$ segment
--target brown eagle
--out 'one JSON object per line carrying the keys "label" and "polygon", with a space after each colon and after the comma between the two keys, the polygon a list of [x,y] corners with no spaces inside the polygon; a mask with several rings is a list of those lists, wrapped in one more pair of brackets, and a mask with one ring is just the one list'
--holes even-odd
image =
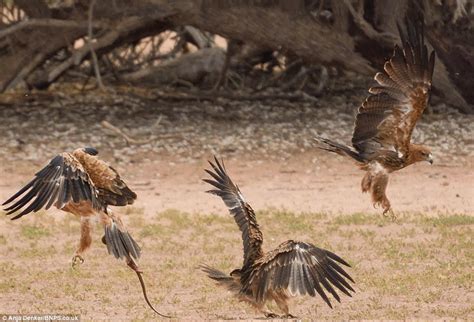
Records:
{"label": "brown eagle", "polygon": [[434,163],[429,147],[411,143],[411,137],[415,126],[429,102],[435,58],[434,50],[429,54],[424,41],[423,24],[422,18],[417,21],[405,18],[405,28],[398,26],[402,44],[402,48],[396,45],[392,57],[384,64],[384,72],[379,72],[375,76],[378,85],[369,89],[370,94],[358,109],[352,140],[352,147],[321,137],[316,138],[319,148],[352,158],[361,168],[367,172],[362,180],[361,187],[363,192],[370,192],[374,207],[380,205],[383,209],[383,213],[392,212],[390,203],[386,195],[386,189],[390,172],[399,170],[417,162],[424,161]]}
{"label": "brown eagle", "polygon": [[331,302],[325,292],[330,292],[339,303],[340,298],[335,288],[347,295],[352,296],[349,291],[356,292],[346,280],[354,282],[350,276],[339,264],[351,267],[347,262],[334,253],[317,247],[309,243],[289,240],[281,244],[274,250],[266,253],[262,250],[263,236],[256,219],[255,213],[246,201],[239,189],[232,181],[226,172],[224,165],[215,158],[215,163],[209,162],[214,171],[204,170],[213,178],[203,180],[216,188],[206,192],[221,196],[242,233],[244,253],[244,259],[242,267],[234,270],[229,275],[206,265],[201,265],[201,269],[211,278],[234,293],[240,300],[248,303],[268,317],[279,317],[274,313],[265,308],[266,301],[274,300],[279,308],[285,315],[281,317],[294,317],[289,313],[288,300],[292,297],[299,295],[321,296],[326,303],[332,308]]}
{"label": "brown eagle", "polygon": [[8,215],[15,214],[12,221],[32,212],[36,212],[42,209],[49,209],[52,205],[63,211],[71,213],[79,217],[81,221],[81,236],[79,245],[72,260],[72,266],[75,267],[84,262],[83,254],[90,247],[92,240],[91,232],[92,228],[92,219],[98,216],[105,229],[105,233],[101,241],[106,244],[109,253],[119,259],[125,259],[128,266],[134,270],[138,275],[146,302],[156,313],[161,314],[154,309],[147,297],[144,283],[136,261],[140,256],[140,247],[130,235],[118,215],[113,213],[108,206],[125,206],[133,203],[137,196],[121,178],[116,170],[97,157],[98,151],[90,147],[75,149],[72,153],[65,152],[56,156],[42,169],[36,173],[35,178],[7,200],[2,205],[10,205],[4,209]]}

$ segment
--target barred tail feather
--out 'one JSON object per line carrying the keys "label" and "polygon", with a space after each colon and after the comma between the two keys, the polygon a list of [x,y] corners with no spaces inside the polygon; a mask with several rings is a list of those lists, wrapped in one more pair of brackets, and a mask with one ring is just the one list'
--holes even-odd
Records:
{"label": "barred tail feather", "polygon": [[240,285],[237,280],[233,277],[223,272],[204,264],[202,264],[198,266],[203,272],[207,274],[208,277],[216,281],[220,285],[226,287],[227,289],[236,293],[240,293]]}
{"label": "barred tail feather", "polygon": [[223,272],[204,264],[202,264],[198,266],[202,271],[208,275],[208,277],[217,281],[220,281],[233,280],[233,278],[227,274]]}
{"label": "barred tail feather", "polygon": [[140,257],[140,248],[133,238],[130,235],[127,231],[122,231],[117,225],[114,220],[110,225],[105,225],[105,240],[106,244],[109,254],[113,254],[115,258],[137,259]]}
{"label": "barred tail feather", "polygon": [[357,152],[348,146],[336,142],[320,136],[317,136],[314,138],[318,145],[316,146],[320,149],[336,153],[343,156],[348,156],[355,160],[359,162],[365,162],[366,160]]}

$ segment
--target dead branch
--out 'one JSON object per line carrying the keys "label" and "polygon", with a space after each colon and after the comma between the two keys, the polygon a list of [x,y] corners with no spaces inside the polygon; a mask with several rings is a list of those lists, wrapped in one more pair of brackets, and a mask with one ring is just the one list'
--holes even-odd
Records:
{"label": "dead branch", "polygon": [[286,100],[291,102],[298,101],[318,102],[318,99],[308,94],[301,91],[294,91],[293,93],[275,94],[251,94],[243,93],[221,92],[188,91],[181,91],[178,93],[168,93],[160,91],[156,93],[154,100],[179,101],[215,101],[225,99],[229,100],[248,101],[282,100]]}
{"label": "dead branch", "polygon": [[[113,29],[106,32],[93,43],[89,46],[84,46],[75,50],[71,53],[70,57],[62,62],[49,67],[47,71],[38,76],[41,77],[35,81],[39,84],[51,84],[67,70],[73,66],[78,66],[83,60],[87,58],[90,53],[91,49],[96,52],[104,53],[119,45],[122,41],[125,42],[128,37],[134,38],[136,37],[140,39],[144,35],[136,31],[141,29],[146,33],[162,31],[167,26],[156,23],[155,19],[146,20],[140,17],[132,16],[121,21],[121,23]],[[152,24],[154,29],[147,28]],[[160,13],[157,17],[163,17]]]}
{"label": "dead branch", "polygon": [[216,78],[224,65],[225,55],[222,49],[218,48],[205,48],[198,51],[181,56],[169,62],[165,62],[155,67],[139,70],[139,71],[123,75],[123,80],[133,83],[145,83],[148,85],[156,85],[174,83],[179,82],[189,84],[193,84],[199,82],[205,77]]}
{"label": "dead branch", "polygon": [[[0,31],[0,39],[14,33],[21,31],[25,29],[34,28],[67,28],[76,29],[87,30],[89,22],[85,21],[71,21],[56,19],[31,19],[27,20],[24,20],[8,27]],[[105,24],[97,22],[92,23],[92,28],[97,29],[104,28]]]}
{"label": "dead branch", "polygon": [[394,46],[397,42],[399,38],[395,34],[388,32],[381,33],[375,30],[363,17],[363,16],[356,11],[349,0],[343,0],[351,15],[354,22],[368,38],[378,42],[381,46],[390,48]]}
{"label": "dead branch", "polygon": [[101,90],[104,90],[105,88],[103,84],[100,72],[97,56],[94,49],[92,45],[93,33],[92,28],[93,16],[93,12],[96,1],[97,0],[91,0],[90,3],[88,13],[88,36],[87,41],[88,45],[92,58],[93,66],[98,86]]}
{"label": "dead branch", "polygon": [[[89,46],[73,51],[73,57],[65,62],[55,62],[49,65],[45,72],[36,70],[58,51],[68,47],[71,48],[75,41],[86,36],[88,32],[88,23],[83,21],[86,16],[89,0],[77,0],[82,4],[55,11],[51,9],[41,0],[33,2],[24,0],[14,2],[25,11],[32,22],[26,22],[6,28],[14,28],[4,33],[0,46],[4,50],[0,54],[0,92],[13,87],[25,80],[34,88],[46,88],[66,70],[71,67],[75,66],[91,55]],[[113,0],[102,0],[97,6],[97,19],[101,23],[94,23],[93,27],[101,37],[101,44],[94,43],[92,48],[96,51],[106,52],[126,42],[134,41],[160,32],[169,25],[164,21],[165,17],[174,14],[162,6],[156,5],[153,11],[149,13],[149,3],[145,1],[137,1],[136,5],[130,7],[125,3],[118,3]],[[65,20],[64,24],[58,20]],[[38,20],[47,20],[44,23]],[[131,18],[135,20],[130,24]],[[37,41],[46,39],[49,41]]]}
{"label": "dead branch", "polygon": [[[18,0],[14,4],[21,13],[18,17],[25,20],[18,23],[0,25],[0,91],[26,81],[31,87],[44,88],[56,80],[66,71],[79,65],[86,59],[90,59],[97,78],[101,77],[98,57],[127,44],[122,54],[112,58],[112,67],[117,59],[119,68],[113,72],[120,78],[121,74],[142,68],[146,71],[150,65],[155,65],[156,58],[175,58],[187,50],[187,46],[178,46],[171,56],[160,56],[160,43],[158,38],[158,48],[151,41],[152,55],[144,54],[144,46],[138,45],[141,39],[148,36],[155,36],[165,30],[186,31],[179,36],[203,49],[213,43],[210,39],[206,39],[206,32],[222,35],[230,39],[247,44],[253,43],[263,50],[267,58],[276,52],[282,55],[300,58],[307,66],[341,67],[358,73],[372,76],[383,64],[383,60],[390,55],[397,40],[393,27],[403,11],[410,10],[425,10],[428,31],[435,30],[439,38],[429,38],[440,54],[434,77],[434,85],[447,102],[455,105],[468,112],[474,109],[466,103],[473,103],[471,51],[472,23],[465,24],[466,17],[459,17],[455,27],[451,22],[453,18],[443,13],[444,7],[430,0],[421,1],[405,0],[396,3],[388,0],[328,1],[318,1],[321,10],[327,13],[326,20],[305,8],[309,1],[299,0],[287,5],[284,1],[224,1],[206,0],[196,1],[174,0],[136,0],[131,7],[129,1],[101,0],[93,10],[95,23],[92,18],[91,0],[77,0],[69,7],[49,7],[50,2],[43,0],[32,1]],[[231,60],[230,77],[220,77],[218,84],[235,76],[241,79],[240,85],[251,86],[271,77],[274,68],[254,68],[253,60],[249,60],[251,68],[245,70],[235,68]],[[203,78],[201,74],[195,73],[199,77],[168,77],[170,83],[188,84],[192,87]],[[316,77],[311,73],[306,73],[289,88],[311,88],[314,84],[306,81]],[[82,48],[74,48],[75,40],[88,37],[89,41]],[[58,59],[55,54],[60,51],[68,54]],[[267,59],[264,66],[273,66]],[[312,1],[312,8],[316,8],[316,1]],[[386,14],[392,9],[398,12]],[[47,43],[37,39],[48,39]],[[463,37],[457,37],[465,30]],[[460,68],[456,61],[462,61]],[[88,16],[88,24],[83,20]]]}
{"label": "dead branch", "polygon": [[129,144],[134,144],[139,145],[146,144],[151,142],[155,139],[151,138],[143,140],[137,140],[132,138],[117,127],[108,122],[104,120],[104,121],[101,122],[101,125],[108,129],[112,131],[123,138],[126,142],[127,146],[131,145]]}
{"label": "dead branch", "polygon": [[340,65],[363,74],[372,75],[375,71],[370,67],[369,62],[356,53],[354,49],[354,41],[347,33],[337,32],[315,21],[308,15],[301,15],[297,17],[293,17],[278,9],[242,6],[232,6],[224,8],[209,7],[202,9],[198,3],[182,0],[166,1],[171,8],[180,13],[170,18],[170,21],[177,25],[185,24],[194,26],[200,29],[219,34],[229,38],[252,42],[268,48],[282,47],[311,63],[333,64]]}
{"label": "dead branch", "polygon": [[211,47],[213,43],[212,39],[204,33],[202,32],[198,29],[194,27],[190,26],[185,26],[184,28],[184,32],[186,36],[187,40],[194,44],[198,49],[207,48]]}

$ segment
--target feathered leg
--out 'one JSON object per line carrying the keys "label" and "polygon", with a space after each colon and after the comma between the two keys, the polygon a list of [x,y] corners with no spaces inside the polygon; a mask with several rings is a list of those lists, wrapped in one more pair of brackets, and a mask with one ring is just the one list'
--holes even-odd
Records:
{"label": "feathered leg", "polygon": [[280,318],[280,316],[268,309],[268,308],[265,304],[265,302],[262,303],[250,302],[254,308],[260,312],[267,318]]}
{"label": "feathered leg", "polygon": [[96,215],[96,212],[92,206],[90,202],[83,202],[78,203],[70,202],[65,205],[61,210],[72,214],[80,218],[81,222],[81,236],[78,248],[75,253],[74,257],[72,259],[72,267],[75,268],[84,262],[83,253],[90,247],[92,240],[91,231],[92,233],[92,227],[91,218]]}
{"label": "feathered leg", "polygon": [[255,302],[254,298],[248,294],[241,294],[241,288],[240,277],[236,276],[231,276],[223,272],[204,264],[203,264],[198,267],[210,278],[216,281],[220,285],[227,288],[230,291],[241,301],[247,303],[256,309],[260,313],[264,314],[265,317],[270,318],[275,318],[279,317],[278,315],[265,308],[265,302],[259,303]]}
{"label": "feathered leg", "polygon": [[389,176],[387,172],[382,170],[377,169],[377,170],[370,169],[363,178],[361,184],[361,188],[363,192],[370,192],[371,194],[373,205],[374,207],[381,206],[383,209],[383,215],[390,213],[392,217],[396,217],[395,216],[391,208],[391,204],[386,195],[386,190],[388,183]]}
{"label": "feathered leg", "polygon": [[240,294],[236,296],[240,299],[239,300],[247,303],[253,307],[257,312],[261,313],[267,318],[279,318],[280,316],[269,309],[266,304],[267,301],[265,300],[262,302],[256,302],[253,296],[252,296]]}
{"label": "feathered leg", "polygon": [[296,318],[296,317],[289,313],[289,310],[288,299],[286,296],[282,295],[275,295],[277,296],[273,296],[273,298],[275,301],[280,310],[284,313],[283,318]]}
{"label": "feathered leg", "polygon": [[72,260],[72,267],[75,268],[84,262],[83,254],[90,246],[92,241],[91,230],[92,232],[91,217],[89,216],[85,217],[81,217],[81,236],[79,246],[75,253],[75,254]]}

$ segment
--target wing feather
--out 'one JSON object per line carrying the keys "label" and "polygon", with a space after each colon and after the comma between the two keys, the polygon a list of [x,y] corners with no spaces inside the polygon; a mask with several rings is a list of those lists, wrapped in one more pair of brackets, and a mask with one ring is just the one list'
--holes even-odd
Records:
{"label": "wing feather", "polygon": [[353,279],[337,264],[339,263],[346,266],[350,266],[347,262],[335,254],[324,249],[318,248],[311,244],[301,242],[297,242],[290,240],[280,245],[273,251],[268,253],[254,264],[255,269],[251,273],[248,283],[243,286],[242,292],[246,292],[249,290],[255,290],[257,302],[263,302],[269,292],[284,291],[292,296],[308,294],[315,297],[317,293],[331,308],[331,303],[325,291],[329,292],[339,303],[341,298],[335,289],[336,288],[346,295],[351,296],[351,292],[355,292],[353,288],[348,281],[354,283]]}
{"label": "wing feather", "polygon": [[425,44],[422,19],[414,20],[405,19],[405,29],[399,25],[399,30],[402,46],[395,46],[392,57],[384,64],[384,72],[379,72],[375,76],[378,85],[368,90],[370,94],[359,109],[356,119],[352,142],[355,149],[367,158],[377,155],[379,150],[394,150],[406,157],[408,153],[411,138],[414,127],[428,104],[432,83],[435,55],[433,51],[428,56],[428,50]]}
{"label": "wing feather", "polygon": [[232,181],[225,169],[224,165],[214,156],[214,163],[209,161],[212,170],[205,170],[213,179],[204,179],[202,180],[215,188],[207,191],[207,192],[221,197],[239,228],[242,234],[244,253],[244,267],[249,267],[255,260],[263,255],[261,247],[263,240],[262,234],[257,223],[255,213],[249,204],[245,201],[243,196],[238,187]]}
{"label": "wing feather", "polygon": [[98,202],[96,189],[79,162],[70,154],[64,153],[55,157],[42,169],[36,173],[35,178],[2,204],[4,206],[13,203],[4,209],[8,215],[21,211],[11,219],[17,219],[31,212],[36,212],[41,209],[48,209],[55,203],[60,210],[68,201],[78,202],[85,200],[91,201],[94,208],[98,210],[102,209],[103,205]]}

